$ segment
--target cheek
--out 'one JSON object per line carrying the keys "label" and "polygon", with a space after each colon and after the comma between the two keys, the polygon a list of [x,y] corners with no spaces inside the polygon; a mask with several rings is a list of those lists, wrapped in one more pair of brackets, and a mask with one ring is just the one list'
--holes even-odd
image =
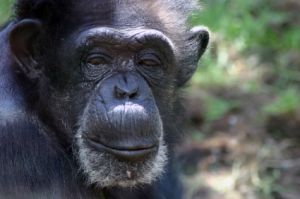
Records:
{"label": "cheek", "polygon": [[164,88],[171,84],[173,76],[173,74],[167,70],[163,69],[165,68],[157,67],[142,67],[138,69],[140,70],[139,71],[151,87],[156,88]]}
{"label": "cheek", "polygon": [[84,133],[88,133],[90,130],[95,128],[101,124],[101,128],[109,128],[110,124],[107,117],[107,111],[105,106],[102,102],[100,96],[99,98],[95,98],[89,101],[82,114],[80,122],[81,127],[83,127],[86,132]]}

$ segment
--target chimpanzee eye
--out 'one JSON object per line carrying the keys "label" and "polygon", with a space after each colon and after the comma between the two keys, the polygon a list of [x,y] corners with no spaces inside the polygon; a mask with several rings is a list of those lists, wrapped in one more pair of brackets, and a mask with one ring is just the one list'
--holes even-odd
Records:
{"label": "chimpanzee eye", "polygon": [[105,65],[109,63],[111,58],[109,56],[102,54],[91,54],[93,55],[89,55],[87,58],[86,63],[91,66],[98,66]]}
{"label": "chimpanzee eye", "polygon": [[145,66],[150,66],[155,67],[153,66],[158,66],[162,65],[162,63],[160,59],[157,55],[150,53],[146,53],[148,54],[144,54],[139,56],[138,57],[137,63],[140,65]]}

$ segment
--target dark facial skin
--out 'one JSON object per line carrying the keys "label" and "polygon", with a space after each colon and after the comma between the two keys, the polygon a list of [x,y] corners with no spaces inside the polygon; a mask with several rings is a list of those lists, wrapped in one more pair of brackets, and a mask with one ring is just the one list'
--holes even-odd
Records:
{"label": "dark facial skin", "polygon": [[[67,54],[63,56],[62,68],[66,68],[70,71],[75,71],[70,78],[77,77],[69,80],[74,89],[67,88],[74,97],[74,101],[79,98],[84,98],[84,111],[72,115],[82,115],[81,119],[85,121],[80,127],[82,132],[82,136],[87,144],[97,150],[103,151],[114,154],[118,158],[135,161],[140,158],[145,158],[149,155],[157,152],[160,140],[163,134],[161,120],[154,93],[158,92],[162,92],[164,88],[169,88],[173,78],[172,69],[174,61],[172,43],[164,34],[158,31],[149,29],[115,30],[117,29],[101,27],[87,30],[79,33],[73,33],[67,44],[76,44],[61,47],[66,50]],[[61,94],[60,98],[65,98],[70,93]],[[80,95],[83,93],[88,93],[88,95]],[[67,108],[71,104],[65,104]]]}
{"label": "dark facial skin", "polygon": [[[120,158],[131,159],[141,158],[146,155],[157,151],[162,133],[162,127],[158,110],[149,83],[153,86],[159,85],[158,80],[162,78],[167,69],[169,63],[162,62],[163,58],[162,48],[158,46],[151,46],[150,44],[155,41],[155,35],[146,30],[144,32],[133,34],[120,34],[116,31],[103,29],[97,32],[92,37],[94,41],[88,48],[89,49],[82,61],[82,67],[84,78],[95,86],[93,94],[89,100],[88,108],[86,109],[87,119],[86,129],[84,129],[84,136],[91,146],[111,152]],[[83,37],[90,33],[83,33]],[[149,38],[148,42],[145,37]],[[158,40],[163,41],[160,37]],[[102,110],[98,112],[94,110]]]}
{"label": "dark facial skin", "polygon": [[[118,185],[120,181],[123,186],[132,186],[139,181],[148,183],[160,173],[166,159],[166,150],[164,144],[164,122],[166,111],[173,104],[168,102],[172,97],[176,75],[175,68],[174,45],[168,37],[160,31],[151,29],[119,29],[104,27],[97,27],[75,32],[65,37],[62,44],[55,53],[51,52],[46,55],[48,60],[52,60],[47,69],[56,73],[45,73],[52,87],[49,88],[49,94],[40,100],[42,107],[48,107],[39,113],[45,122],[49,122],[49,112],[54,124],[55,129],[59,129],[60,135],[66,135],[69,143],[74,143],[74,136],[76,144],[74,148],[75,153],[79,153],[79,159],[85,171],[90,171],[94,167],[106,168],[112,162],[118,161],[120,165],[115,167],[116,172],[109,171],[114,175],[118,175],[119,178],[112,177],[108,179],[114,179],[113,183],[97,182],[104,177],[99,177],[91,181],[99,183],[103,186]],[[95,156],[103,156],[107,156],[104,160],[98,157],[95,164]],[[153,173],[155,169],[156,173],[147,178],[147,172]],[[104,161],[108,165],[102,165]],[[113,174],[120,171],[121,174]]]}

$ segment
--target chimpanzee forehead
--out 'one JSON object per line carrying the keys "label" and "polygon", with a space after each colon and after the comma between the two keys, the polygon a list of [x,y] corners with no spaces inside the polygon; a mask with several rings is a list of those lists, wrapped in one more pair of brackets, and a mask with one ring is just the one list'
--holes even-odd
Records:
{"label": "chimpanzee forehead", "polygon": [[[97,0],[99,1],[91,0],[80,0],[73,4],[73,8],[69,16],[69,20],[71,20],[73,24],[84,28],[87,27],[97,27],[101,26],[110,27],[118,27],[122,28],[131,27],[131,28],[138,27],[146,27],[156,29],[162,29],[163,25],[155,14],[151,13],[146,7],[147,4],[143,4],[140,2],[148,2],[145,0]],[[154,2],[155,0],[151,0]]]}
{"label": "chimpanzee forehead", "polygon": [[96,28],[92,28],[81,32],[77,32],[73,34],[73,38],[75,41],[76,48],[80,48],[84,45],[88,45],[97,42],[104,43],[110,43],[116,45],[120,45],[133,46],[137,47],[142,46],[148,43],[156,44],[173,52],[175,50],[175,46],[171,39],[169,38],[163,33],[157,30],[144,28],[141,27],[137,28],[118,29],[106,27],[98,27]]}

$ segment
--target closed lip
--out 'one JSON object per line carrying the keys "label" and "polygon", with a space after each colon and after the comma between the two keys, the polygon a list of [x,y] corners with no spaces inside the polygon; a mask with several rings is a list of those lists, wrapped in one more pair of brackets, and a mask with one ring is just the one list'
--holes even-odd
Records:
{"label": "closed lip", "polygon": [[114,155],[118,158],[125,160],[134,160],[132,161],[140,160],[146,157],[151,154],[155,153],[158,149],[158,145],[156,144],[149,145],[141,144],[129,146],[109,146],[100,142],[100,141],[88,138],[86,139],[85,139],[87,144],[91,147],[98,151],[102,151],[107,152]]}

